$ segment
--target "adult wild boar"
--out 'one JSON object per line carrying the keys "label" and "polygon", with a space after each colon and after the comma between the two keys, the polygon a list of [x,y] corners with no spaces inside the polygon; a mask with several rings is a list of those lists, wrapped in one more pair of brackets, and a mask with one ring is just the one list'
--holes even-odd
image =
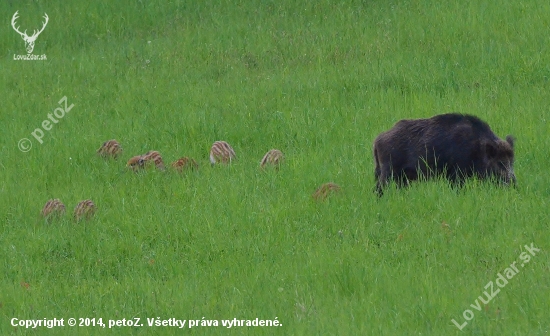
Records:
{"label": "adult wild boar", "polygon": [[474,176],[482,179],[493,178],[507,185],[516,181],[513,168],[514,160],[514,138],[508,134],[505,141],[496,136],[491,130],[487,123],[474,116],[455,113],[449,113],[435,116],[427,119],[403,120],[396,123],[392,129],[382,133],[375,139],[374,146],[375,173],[378,195],[382,197],[384,188],[391,179],[399,186],[408,185],[409,181],[437,176],[444,176],[454,185],[462,185],[465,179]]}

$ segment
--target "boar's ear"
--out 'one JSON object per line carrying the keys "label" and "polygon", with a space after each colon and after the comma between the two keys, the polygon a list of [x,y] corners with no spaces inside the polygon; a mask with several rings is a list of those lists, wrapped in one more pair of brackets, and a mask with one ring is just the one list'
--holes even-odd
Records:
{"label": "boar's ear", "polygon": [[506,140],[510,146],[511,146],[513,150],[514,149],[514,145],[515,139],[512,135],[507,135],[506,138]]}

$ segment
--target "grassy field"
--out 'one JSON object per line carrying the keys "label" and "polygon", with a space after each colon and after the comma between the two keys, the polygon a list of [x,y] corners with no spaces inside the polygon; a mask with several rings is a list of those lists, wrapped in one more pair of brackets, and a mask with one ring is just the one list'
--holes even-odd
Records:
{"label": "grassy field", "polygon": [[[32,333],[23,327],[12,327],[12,319],[65,318],[65,327],[35,329],[33,334],[64,335],[125,334],[385,335],[547,335],[550,328],[550,261],[549,250],[550,194],[550,4],[547,0],[517,1],[320,1],[303,5],[290,1],[114,1],[76,2],[24,0],[0,2],[1,95],[3,102],[0,124],[0,335]],[[505,189],[473,181],[458,193],[442,181],[416,184],[406,190],[389,190],[381,200],[374,195],[373,139],[400,119],[428,117],[453,110],[473,114],[487,121],[498,136],[515,135],[518,189]],[[184,175],[153,170],[137,175],[124,168],[128,158],[157,149],[167,164],[185,155],[197,159],[201,169]],[[47,61],[14,61],[14,55],[26,55],[24,42],[8,23],[18,9],[20,30],[39,29],[45,12],[50,22],[37,39],[33,54],[47,56]],[[209,167],[208,151],[215,140],[227,140],[235,149],[238,159],[229,166]],[[139,318],[144,327],[68,327],[70,317],[112,320]],[[478,297],[514,262],[522,266],[489,303],[477,306]],[[67,205],[67,215],[49,225],[39,216],[43,204],[57,197]],[[75,224],[71,219],[74,206],[83,199],[92,199],[99,209],[92,221]],[[286,160],[280,171],[259,171],[259,160],[272,147],[284,151]],[[116,138],[125,150],[120,160],[102,160],[94,153],[104,141]],[[311,195],[319,185],[333,180],[343,189],[325,202],[314,202]],[[194,328],[149,327],[147,318],[199,320]],[[221,320],[279,320],[279,327],[224,327]],[[63,98],[75,106],[46,131],[41,126]],[[540,250],[527,262],[519,256],[532,244]],[[29,138],[32,148],[26,153],[17,148],[21,138]],[[218,327],[201,326],[202,320],[216,320]],[[32,134],[39,127],[44,134],[40,143]]]}

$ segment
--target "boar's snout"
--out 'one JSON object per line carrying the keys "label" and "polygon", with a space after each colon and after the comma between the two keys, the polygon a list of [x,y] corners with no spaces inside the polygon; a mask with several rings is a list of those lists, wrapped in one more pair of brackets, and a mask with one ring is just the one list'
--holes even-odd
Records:
{"label": "boar's snout", "polygon": [[508,164],[503,166],[499,175],[500,175],[500,182],[506,186],[511,186],[515,187],[516,185],[516,178],[512,164]]}
{"label": "boar's snout", "polygon": [[509,181],[507,185],[511,185],[510,184],[514,187],[516,187],[516,177],[514,172],[512,168],[510,175],[509,176]]}

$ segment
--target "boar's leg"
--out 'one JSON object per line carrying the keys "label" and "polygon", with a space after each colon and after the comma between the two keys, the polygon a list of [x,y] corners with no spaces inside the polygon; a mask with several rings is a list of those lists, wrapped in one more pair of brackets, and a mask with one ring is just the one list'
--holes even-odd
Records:
{"label": "boar's leg", "polygon": [[449,169],[446,171],[446,176],[447,178],[450,182],[452,188],[454,188],[461,189],[465,183],[465,173],[461,171],[458,167],[454,167]]}
{"label": "boar's leg", "polygon": [[418,179],[418,171],[416,168],[412,167],[407,167],[403,169],[403,176],[402,176],[404,184],[408,186],[410,181],[414,181]]}
{"label": "boar's leg", "polygon": [[380,160],[378,153],[377,147],[375,146],[374,150],[375,170],[375,174],[376,186],[375,190],[379,197],[383,197],[383,191],[384,187],[388,184],[390,176],[390,170],[388,165],[383,165]]}
{"label": "boar's leg", "polygon": [[383,190],[387,185],[389,181],[388,175],[386,174],[382,174],[380,173],[377,178],[376,185],[376,191],[378,195],[378,197],[382,197],[383,195]]}
{"label": "boar's leg", "polygon": [[400,173],[394,173],[392,177],[398,188],[408,187],[410,184],[410,182],[418,179],[418,175],[417,170],[411,167],[405,167],[398,172]]}
{"label": "boar's leg", "polygon": [[385,166],[379,167],[377,166],[376,170],[375,171],[375,175],[377,183],[376,184],[376,191],[379,197],[383,197],[383,190],[388,184],[391,177],[391,172],[389,168],[390,167],[383,167]]}

